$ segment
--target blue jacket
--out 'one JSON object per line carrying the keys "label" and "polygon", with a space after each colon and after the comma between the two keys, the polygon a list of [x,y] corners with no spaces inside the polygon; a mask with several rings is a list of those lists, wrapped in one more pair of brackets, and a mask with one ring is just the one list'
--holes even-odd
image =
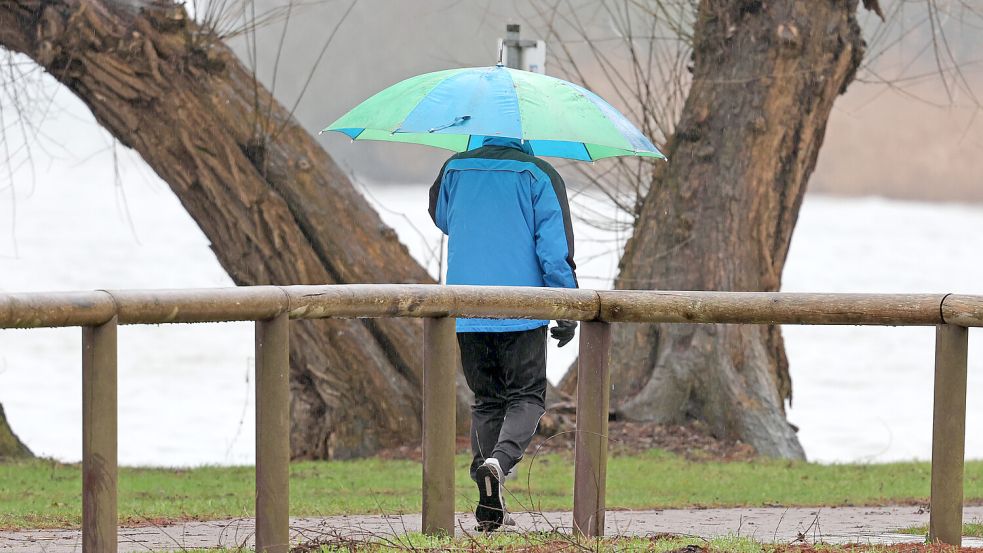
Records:
{"label": "blue jacket", "polygon": [[[452,156],[444,165],[430,191],[430,214],[435,223],[448,237],[448,257],[447,284],[454,284],[576,288],[573,234],[565,186],[559,174],[546,162],[529,154],[529,148],[516,139],[488,137],[479,148]],[[528,330],[546,325],[549,321],[539,320],[458,319],[457,332],[503,332]]]}

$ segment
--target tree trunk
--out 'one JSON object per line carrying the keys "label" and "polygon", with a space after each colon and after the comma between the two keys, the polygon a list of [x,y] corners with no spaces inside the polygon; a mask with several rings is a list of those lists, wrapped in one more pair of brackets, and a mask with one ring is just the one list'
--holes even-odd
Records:
{"label": "tree trunk", "polygon": [[[133,147],[168,184],[210,240],[217,258],[237,284],[429,283],[433,281],[317,143],[257,81],[224,44],[188,18],[183,8],[167,1],[141,4],[103,0],[21,0],[0,2],[0,46],[28,55],[88,104],[97,121],[126,146]],[[386,447],[418,442],[421,434],[422,324],[414,320],[383,320],[294,322],[291,327],[291,445],[294,458],[346,458],[369,454]],[[459,386],[459,409],[467,409],[466,386]],[[460,412],[458,428],[467,428],[468,416]]]}
{"label": "tree trunk", "polygon": [[[694,31],[692,83],[677,129],[667,145],[668,164],[658,167],[632,238],[626,246],[615,287],[629,289],[778,291],[793,229],[809,177],[814,168],[833,101],[853,79],[865,48],[855,16],[857,0],[809,0],[770,2],[747,0],[701,0]],[[783,401],[791,399],[791,381],[779,327],[728,325],[620,325],[615,328],[612,365],[613,401],[618,415],[627,419],[674,423],[692,419],[704,421],[716,436],[745,441],[763,455],[796,459],[805,457],[794,430],[786,421]],[[568,377],[564,387],[569,390],[574,381]]]}
{"label": "tree trunk", "polygon": [[33,457],[32,453],[19,439],[12,431],[6,418],[2,405],[0,405],[0,460],[14,458]]}

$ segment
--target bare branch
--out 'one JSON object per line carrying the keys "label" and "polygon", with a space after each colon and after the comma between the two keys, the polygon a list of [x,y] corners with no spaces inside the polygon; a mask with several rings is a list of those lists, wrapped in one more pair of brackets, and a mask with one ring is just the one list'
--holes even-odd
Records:
{"label": "bare branch", "polygon": [[877,14],[884,22],[885,17],[881,7],[878,0],[863,0],[863,4],[864,8]]}

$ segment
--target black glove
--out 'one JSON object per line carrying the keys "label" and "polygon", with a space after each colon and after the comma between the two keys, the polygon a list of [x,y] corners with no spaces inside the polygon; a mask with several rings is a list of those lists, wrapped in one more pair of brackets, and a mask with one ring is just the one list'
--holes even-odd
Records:
{"label": "black glove", "polygon": [[577,325],[577,321],[557,320],[557,326],[551,328],[551,337],[558,341],[558,347],[562,347],[568,343],[574,338]]}

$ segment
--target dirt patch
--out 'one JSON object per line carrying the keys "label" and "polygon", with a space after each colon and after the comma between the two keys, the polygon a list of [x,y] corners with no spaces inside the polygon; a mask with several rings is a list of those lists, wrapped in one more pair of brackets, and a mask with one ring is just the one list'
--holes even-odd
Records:
{"label": "dirt patch", "polygon": [[[394,460],[410,460],[422,462],[422,445],[407,445],[401,447],[386,449],[379,451],[376,456],[381,459]],[[458,436],[456,439],[456,452],[460,454],[470,452],[470,442],[468,436]]]}
{"label": "dirt patch", "polygon": [[[655,449],[666,450],[692,460],[744,461],[755,457],[756,453],[753,447],[739,441],[722,440],[712,436],[704,424],[695,422],[684,425],[662,425],[653,423],[618,421],[609,421],[608,448],[610,454],[617,455],[635,454]],[[575,431],[550,428],[549,413],[544,419],[543,429],[530,446],[529,453],[537,450],[541,453],[573,451],[576,437]]]}
{"label": "dirt patch", "polygon": [[[706,426],[697,422],[684,425],[662,425],[653,423],[609,421],[609,453],[613,455],[635,454],[655,449],[666,450],[692,460],[744,461],[756,457],[755,450],[750,445],[737,441],[721,440],[712,436]],[[561,409],[551,409],[542,419],[539,432],[527,450],[527,455],[550,453],[573,453],[576,435],[573,415],[562,406]],[[419,444],[384,450],[377,455],[384,459],[406,459],[418,461],[422,460],[422,449]],[[468,438],[458,436],[456,445],[458,453],[470,453],[470,442]]]}

